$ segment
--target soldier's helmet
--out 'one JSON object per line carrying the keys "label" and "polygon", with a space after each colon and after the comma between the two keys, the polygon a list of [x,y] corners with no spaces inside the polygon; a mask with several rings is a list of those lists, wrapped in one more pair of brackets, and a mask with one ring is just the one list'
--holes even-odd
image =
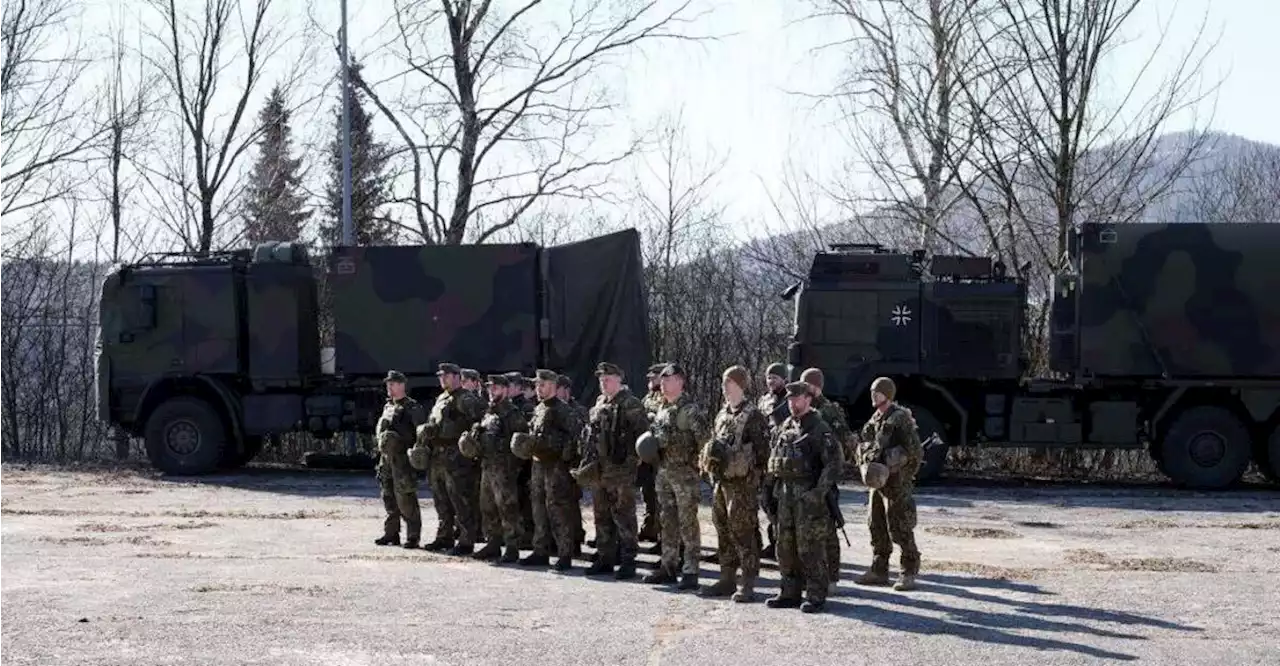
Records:
{"label": "soldier's helmet", "polygon": [[528,433],[520,432],[512,435],[510,448],[513,454],[518,458],[525,460],[530,460],[533,455],[533,450],[534,442],[533,437]]}
{"label": "soldier's helmet", "polygon": [[657,464],[659,461],[659,442],[652,432],[645,432],[637,438],[635,445],[636,452],[641,461],[650,464]]}
{"label": "soldier's helmet", "polygon": [[462,433],[459,439],[458,446],[461,453],[468,458],[477,460],[480,456],[480,449],[479,444],[471,431],[469,430]]}
{"label": "soldier's helmet", "polygon": [[598,485],[600,477],[599,462],[596,460],[584,461],[580,467],[571,471],[571,475],[573,476],[580,486],[588,487]]}
{"label": "soldier's helmet", "polygon": [[419,471],[423,471],[428,468],[429,458],[429,451],[426,447],[416,446],[409,449],[408,454],[408,458],[411,466]]}
{"label": "soldier's helmet", "polygon": [[870,462],[861,466],[860,470],[864,485],[872,489],[879,489],[883,487],[888,480],[890,471],[886,465],[878,462]]}

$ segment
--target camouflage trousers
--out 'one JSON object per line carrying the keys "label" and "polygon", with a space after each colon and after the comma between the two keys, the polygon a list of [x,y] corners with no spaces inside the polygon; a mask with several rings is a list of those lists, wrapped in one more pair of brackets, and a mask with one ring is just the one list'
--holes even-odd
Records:
{"label": "camouflage trousers", "polygon": [[913,495],[915,479],[906,479],[895,474],[881,489],[870,491],[867,516],[873,554],[872,570],[887,574],[893,544],[897,544],[900,550],[900,566],[903,574],[918,575],[921,555],[915,541],[913,531],[917,522],[917,511]]}
{"label": "camouflage trousers", "polygon": [[437,529],[437,539],[454,540],[463,545],[474,545],[479,532],[479,471],[475,462],[462,456],[455,446],[437,446],[431,458],[429,477],[438,522]]}
{"label": "camouflage trousers", "polygon": [[581,519],[581,511],[573,495],[573,485],[567,464],[560,461],[534,462],[530,480],[531,499],[534,524],[533,549],[535,554],[550,555],[553,543],[558,557],[572,557],[576,549],[575,530]]}
{"label": "camouflage trousers", "polygon": [[401,520],[405,523],[407,541],[416,541],[420,539],[422,523],[417,491],[418,483],[416,470],[410,465],[407,454],[402,451],[381,455],[376,466],[376,477],[379,483],[380,492],[386,515],[384,522],[384,537],[399,537]]}
{"label": "camouflage trousers", "polygon": [[658,523],[658,518],[660,511],[656,489],[656,471],[653,466],[646,463],[640,463],[637,472],[637,484],[640,488],[644,504],[644,512],[640,532],[650,537],[655,537],[659,534]]}
{"label": "camouflage trousers", "polygon": [[520,548],[525,549],[532,548],[532,536],[535,531],[532,506],[532,495],[530,483],[532,472],[532,462],[528,460],[520,460],[517,480],[517,484],[520,504],[521,520],[523,528],[523,536]]}
{"label": "camouflage trousers", "polygon": [[740,567],[744,578],[753,582],[759,573],[758,510],[758,482],[754,477],[716,481],[713,490],[713,520],[717,533],[719,563],[723,574],[733,573]]}
{"label": "camouflage trousers", "polygon": [[518,460],[509,455],[495,460],[488,459],[482,460],[481,469],[480,506],[484,530],[490,544],[517,547],[524,538],[523,524],[520,509],[517,480],[519,469]]}
{"label": "camouflage trousers", "polygon": [[[839,530],[834,521],[830,521],[831,528],[826,539],[825,549],[828,566],[828,579],[830,583],[834,583],[840,580],[841,564],[841,544],[839,534]],[[837,495],[838,499],[838,490],[833,490]]]}
{"label": "camouflage trousers", "polygon": [[[608,564],[633,563],[638,550],[638,538],[635,489],[635,467],[602,471],[600,483],[592,488],[592,504],[596,538],[596,549]],[[616,551],[618,562],[612,562]]]}
{"label": "camouflage trousers", "polygon": [[[698,514],[700,498],[700,480],[698,472],[692,467],[662,465],[658,468],[655,483],[660,509],[661,545],[661,567],[672,574],[679,568],[680,573],[696,575],[699,571],[699,563],[701,552],[700,529]],[[683,545],[683,563],[679,555]]]}
{"label": "camouflage trousers", "polygon": [[828,563],[826,549],[827,537],[833,531],[824,496],[814,496],[807,482],[793,482],[779,481],[775,487],[775,497],[778,502],[778,529],[777,560],[781,577],[781,595],[786,598],[799,598],[803,589],[806,597],[813,601],[826,600],[828,584]]}

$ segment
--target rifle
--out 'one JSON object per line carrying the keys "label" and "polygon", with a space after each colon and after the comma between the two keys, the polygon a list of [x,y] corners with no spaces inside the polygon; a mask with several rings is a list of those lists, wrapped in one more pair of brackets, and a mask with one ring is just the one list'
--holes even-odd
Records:
{"label": "rifle", "polygon": [[851,547],[851,543],[845,530],[845,522],[839,504],[839,487],[833,486],[830,491],[826,494],[825,499],[828,511],[834,523],[835,527],[839,529],[847,545]]}

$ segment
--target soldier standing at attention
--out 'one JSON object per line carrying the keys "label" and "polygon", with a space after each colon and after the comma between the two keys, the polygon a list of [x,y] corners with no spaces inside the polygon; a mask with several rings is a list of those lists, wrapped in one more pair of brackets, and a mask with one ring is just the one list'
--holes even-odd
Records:
{"label": "soldier standing at attention", "polygon": [[481,383],[481,376],[477,370],[468,368],[463,368],[460,372],[461,383],[463,388],[473,393],[483,401],[487,402],[487,398],[484,387]]}
{"label": "soldier standing at attention", "polygon": [[[736,602],[750,602],[755,600],[754,584],[759,571],[758,512],[760,478],[766,467],[770,451],[767,418],[746,398],[745,391],[750,382],[749,372],[740,365],[725,370],[722,380],[724,403],[714,422],[711,439],[706,443],[701,456],[701,468],[713,482],[713,518],[717,533],[721,574],[718,582],[702,591],[705,596],[718,597],[732,595]],[[741,581],[736,577],[739,566],[742,572]]]}
{"label": "soldier standing at attention", "polygon": [[530,424],[533,463],[530,483],[535,529],[533,552],[519,563],[528,566],[545,566],[548,562],[553,539],[558,555],[554,565],[555,570],[564,571],[572,567],[575,525],[579,522],[580,510],[572,495],[572,479],[567,461],[573,457],[578,427],[577,419],[567,404],[556,396],[557,373],[539,369],[537,373],[536,395],[540,399]]}
{"label": "soldier standing at attention", "polygon": [[[472,555],[479,526],[479,471],[475,462],[462,455],[458,448],[458,439],[483,415],[484,406],[475,394],[462,388],[459,367],[452,363],[440,363],[437,371],[442,391],[437,397],[426,423],[420,428],[417,446],[429,447],[429,476],[438,519],[437,537],[423,548],[433,551],[447,550],[452,555]],[[457,542],[453,537],[456,528]]]}
{"label": "soldier standing at attention", "polygon": [[470,437],[481,461],[481,504],[489,506],[489,511],[483,517],[486,523],[485,532],[491,536],[484,547],[473,555],[475,559],[483,560],[499,558],[505,563],[518,562],[523,526],[520,514],[517,480],[519,461],[510,449],[510,437],[517,432],[527,432],[528,424],[522,411],[507,399],[508,381],[503,375],[491,375],[487,384],[489,399],[488,407],[480,422],[471,429]]}
{"label": "soldier standing at attention", "polygon": [[[780,363],[772,363],[765,371],[766,392],[758,401],[757,407],[769,420],[770,436],[785,421],[789,414],[788,400],[785,389],[787,370],[786,366]],[[762,509],[766,512],[768,544],[761,550],[761,558],[773,560],[776,556],[776,517],[765,505],[763,496],[760,500]]]}
{"label": "soldier standing at attention", "polygon": [[[638,465],[637,480],[640,486],[644,505],[644,512],[638,535],[639,540],[656,543],[648,554],[660,554],[660,532],[658,523],[659,509],[655,487],[656,475],[655,468],[650,464],[642,462]],[[659,376],[668,364],[660,363],[649,367],[647,374],[648,391],[643,399],[643,405],[651,423],[664,402],[661,389]]]}
{"label": "soldier standing at attention", "polygon": [[[477,536],[477,542],[486,542],[489,538],[501,535],[491,535],[486,531],[490,521],[486,519],[493,512],[493,508],[489,503],[490,498],[485,492],[480,480],[480,474],[477,472],[478,496],[478,502],[477,509],[479,517],[480,530]],[[477,370],[469,368],[462,368],[459,374],[462,388],[476,395],[482,405],[488,405],[489,399],[481,382],[481,376]]]}
{"label": "soldier standing at attention", "polygon": [[649,422],[642,402],[622,386],[623,370],[615,364],[603,362],[596,368],[601,394],[588,416],[588,424],[583,444],[583,458],[597,463],[599,480],[592,494],[593,515],[597,540],[597,558],[587,571],[587,575],[596,575],[616,571],[613,576],[619,580],[631,579],[636,575],[635,560],[638,551],[637,520],[635,505],[635,480],[638,460],[635,448],[636,439],[648,430]]}
{"label": "soldier standing at attention", "polygon": [[[534,530],[531,497],[529,482],[531,476],[532,464],[531,460],[520,460],[518,479],[519,495],[523,529],[522,549],[532,548],[532,537]],[[523,391],[524,377],[520,372],[513,371],[503,374],[508,383],[507,395],[512,404],[521,410],[527,420],[531,419],[535,404],[525,398]]]}
{"label": "soldier standing at attention", "polygon": [[915,477],[923,456],[923,450],[916,425],[910,411],[894,402],[897,388],[890,378],[880,377],[873,381],[871,389],[875,411],[860,433],[859,463],[880,462],[889,468],[888,479],[881,488],[870,490],[869,497],[868,522],[874,559],[869,570],[854,581],[861,585],[887,585],[889,564],[893,544],[897,544],[900,550],[901,575],[893,589],[900,591],[915,590],[921,556],[912,534],[918,517],[913,496]]}
{"label": "soldier standing at attention", "polygon": [[[826,543],[827,534],[833,529],[825,498],[839,479],[839,449],[829,427],[811,407],[812,397],[807,383],[794,382],[786,385],[791,416],[774,434],[767,470],[769,503],[777,505],[778,531],[777,559],[781,576],[780,593],[766,602],[770,608],[793,608],[799,606],[804,613],[822,611],[828,593]],[[802,590],[806,593],[802,604]]]}
{"label": "soldier standing at attention", "polygon": [[380,454],[376,467],[376,474],[386,515],[382,536],[374,541],[378,545],[400,545],[400,520],[405,522],[406,532],[405,548],[418,548],[422,525],[417,493],[418,483],[417,474],[410,464],[407,451],[415,440],[417,427],[426,421],[424,409],[417,401],[406,395],[406,377],[400,371],[391,370],[384,380],[388,398],[376,427],[376,437]]}
{"label": "soldier standing at attention", "polygon": [[662,554],[659,568],[644,578],[644,582],[651,584],[668,584],[677,580],[677,568],[680,572],[678,590],[697,590],[701,546],[698,513],[700,498],[700,479],[698,469],[698,458],[702,444],[709,434],[704,411],[684,390],[685,373],[677,363],[669,363],[660,375],[664,404],[654,418],[651,429],[658,442],[660,455],[655,482],[661,514],[660,518]]}
{"label": "soldier standing at attention", "polygon": [[[557,377],[557,397],[567,404],[575,416],[580,427],[574,438],[574,450],[576,454],[580,450],[582,432],[587,422],[588,408],[576,401],[572,394],[572,381],[569,376],[562,374]],[[576,542],[575,553],[580,554],[582,545],[585,540],[585,529],[583,523],[581,510],[579,507],[576,531]],[[580,508],[583,496],[582,487],[571,477],[574,498]],[[567,461],[572,466],[578,462],[579,458]]]}
{"label": "soldier standing at attention", "polygon": [[[808,368],[801,374],[801,381],[809,385],[813,398],[812,407],[823,419],[831,430],[837,442],[840,456],[839,477],[844,475],[845,450],[852,445],[853,435],[842,407],[837,403],[823,396],[824,376],[819,368]],[[827,540],[826,549],[828,564],[829,597],[835,595],[841,567],[841,550],[838,529],[833,521]],[[839,486],[833,486],[831,492],[835,494],[838,507]]]}

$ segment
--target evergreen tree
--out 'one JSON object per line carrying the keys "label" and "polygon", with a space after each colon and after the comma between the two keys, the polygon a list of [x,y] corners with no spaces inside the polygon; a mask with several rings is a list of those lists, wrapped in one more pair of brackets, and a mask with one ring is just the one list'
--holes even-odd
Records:
{"label": "evergreen tree", "polygon": [[258,144],[259,153],[253,169],[245,215],[246,238],[251,245],[268,241],[290,241],[298,239],[312,212],[305,207],[305,199],[301,192],[301,159],[291,157],[291,128],[283,90],[277,85],[272,91],[265,106],[259,114],[259,123],[263,129]]}
{"label": "evergreen tree", "polygon": [[[353,59],[351,63],[351,181],[352,185],[351,200],[353,238],[356,245],[381,245],[394,243],[397,231],[390,220],[380,214],[379,210],[387,200],[389,185],[386,169],[389,153],[385,145],[374,140],[371,126],[372,116],[365,108],[365,95],[357,83],[362,66]],[[339,95],[334,114],[335,135],[328,152],[329,176],[325,194],[325,219],[321,226],[322,239],[330,245],[340,244],[342,237],[342,107],[341,79],[339,79]]]}

